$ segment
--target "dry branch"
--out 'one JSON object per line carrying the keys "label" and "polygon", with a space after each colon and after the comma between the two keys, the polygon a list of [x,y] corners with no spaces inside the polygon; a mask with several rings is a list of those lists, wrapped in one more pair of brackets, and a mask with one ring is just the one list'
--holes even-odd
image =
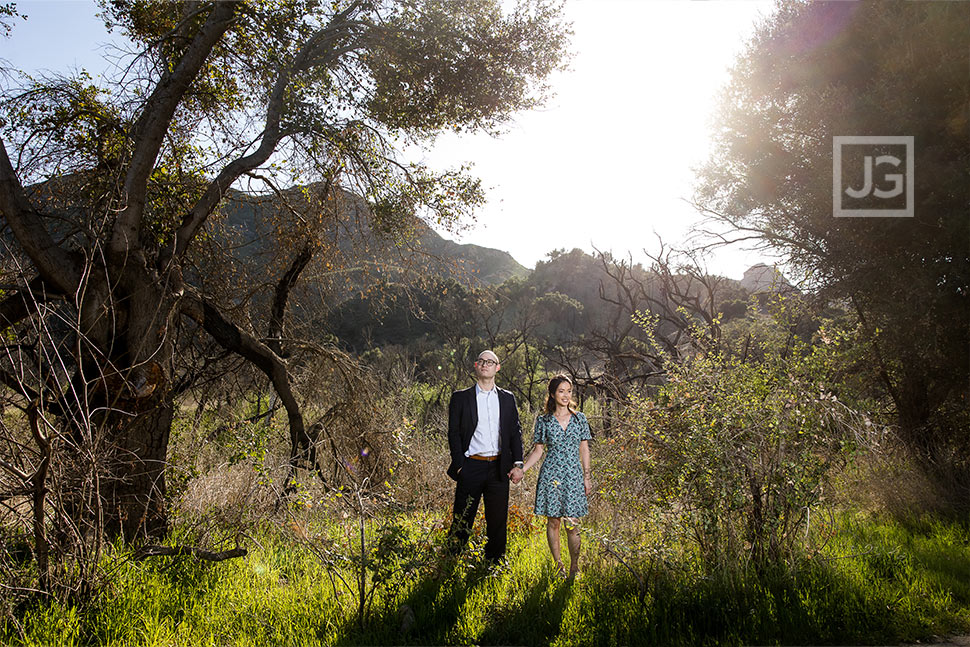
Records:
{"label": "dry branch", "polygon": [[217,552],[190,546],[174,546],[148,545],[139,549],[135,555],[135,560],[143,560],[150,557],[163,556],[191,556],[201,560],[217,562],[239,557],[245,557],[248,553],[247,549],[239,547],[224,551]]}

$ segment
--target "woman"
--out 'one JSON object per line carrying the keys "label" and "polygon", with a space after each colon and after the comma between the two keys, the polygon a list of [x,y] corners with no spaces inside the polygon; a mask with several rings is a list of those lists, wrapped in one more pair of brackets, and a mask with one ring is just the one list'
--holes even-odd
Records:
{"label": "woman", "polygon": [[579,561],[581,541],[578,518],[588,514],[588,497],[592,488],[590,477],[590,456],[588,442],[592,437],[585,415],[574,410],[575,404],[572,400],[572,383],[566,375],[556,375],[549,383],[545,414],[537,417],[533,440],[535,444],[523,467],[523,471],[527,471],[540,460],[547,446],[548,454],[541,467],[536,488],[535,514],[547,517],[547,541],[560,575],[566,577],[566,572],[561,560],[560,541],[560,527],[562,518],[566,520],[567,542],[571,562],[568,577],[575,577],[579,572]]}

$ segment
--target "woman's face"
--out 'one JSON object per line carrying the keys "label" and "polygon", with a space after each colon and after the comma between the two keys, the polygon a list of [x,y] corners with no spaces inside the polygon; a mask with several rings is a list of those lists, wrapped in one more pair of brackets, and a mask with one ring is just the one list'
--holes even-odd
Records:
{"label": "woman's face", "polygon": [[555,401],[562,406],[568,406],[571,400],[572,392],[572,386],[568,381],[563,381],[557,387],[555,395]]}

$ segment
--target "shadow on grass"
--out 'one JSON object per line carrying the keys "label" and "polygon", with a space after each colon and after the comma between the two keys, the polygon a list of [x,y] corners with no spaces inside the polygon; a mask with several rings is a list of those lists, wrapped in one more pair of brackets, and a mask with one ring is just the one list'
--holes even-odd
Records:
{"label": "shadow on grass", "polygon": [[622,574],[614,579],[598,578],[582,602],[592,606],[588,613],[592,626],[582,640],[585,644],[696,645],[786,644],[889,644],[920,639],[939,632],[960,631],[959,613],[967,614],[967,604],[960,604],[961,610],[945,610],[939,605],[923,605],[918,592],[905,592],[901,583],[886,588],[851,576],[830,564],[808,564],[794,572],[782,570],[759,577],[752,573],[740,577],[714,576],[687,581],[678,578],[658,577],[651,583],[642,605],[638,602],[636,585]]}
{"label": "shadow on grass", "polygon": [[964,632],[970,629],[970,551],[965,533],[946,535],[860,535],[843,545],[839,554],[803,561],[795,567],[780,565],[759,575],[754,572],[699,574],[692,568],[652,571],[644,596],[630,574],[606,566],[589,570],[579,583],[562,582],[550,572],[522,573],[522,569],[494,574],[484,568],[452,563],[434,576],[422,574],[402,601],[414,618],[404,629],[399,606],[375,614],[364,633],[349,625],[338,644],[441,644],[456,643],[542,645],[553,643],[602,645],[891,644],[922,639],[934,634]]}
{"label": "shadow on grass", "polygon": [[504,645],[548,645],[558,637],[563,627],[563,613],[571,597],[576,593],[578,584],[560,578],[556,575],[544,574],[536,585],[532,586],[523,598],[510,605],[496,609],[478,640],[481,644]]}
{"label": "shadow on grass", "polygon": [[362,631],[355,621],[347,622],[335,645],[422,644],[444,644],[449,630],[457,623],[467,592],[487,576],[487,572],[480,568],[473,568],[466,575],[464,563],[453,559],[444,559],[437,564],[432,572],[420,575],[407,595],[392,608],[388,606],[376,611],[366,623],[366,628]]}
{"label": "shadow on grass", "polygon": [[[514,590],[517,585],[509,566],[495,571],[484,564],[469,564],[465,561],[446,560],[437,566],[434,572],[421,575],[404,598],[374,613],[368,620],[363,632],[355,622],[348,622],[342,629],[336,645],[414,644],[418,645],[459,643],[535,645],[548,644],[559,635],[561,617],[572,592],[571,583],[548,574],[542,575],[525,590]],[[474,635],[462,636],[463,612],[470,612],[465,601],[472,596],[482,597],[483,592],[488,608],[475,610],[472,626],[482,626]],[[496,587],[494,600],[490,595],[490,587]]]}

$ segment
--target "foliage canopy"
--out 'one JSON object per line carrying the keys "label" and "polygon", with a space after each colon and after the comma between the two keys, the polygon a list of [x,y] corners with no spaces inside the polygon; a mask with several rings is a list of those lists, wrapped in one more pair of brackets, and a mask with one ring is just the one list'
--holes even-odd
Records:
{"label": "foliage canopy", "polygon": [[[914,3],[900,2],[818,3],[788,0],[760,26],[747,51],[736,64],[716,125],[716,151],[700,173],[696,201],[710,217],[710,229],[730,239],[756,239],[782,252],[823,298],[844,303],[858,314],[871,347],[870,370],[895,409],[904,436],[923,461],[941,474],[959,474],[963,501],[970,486],[965,425],[954,413],[966,408],[970,378],[970,223],[966,215],[970,187],[964,179],[970,158],[967,106],[970,101],[970,79],[966,72],[966,53],[970,44],[970,6],[962,3]],[[833,218],[833,136],[885,136],[914,136],[915,214],[912,218]]]}

